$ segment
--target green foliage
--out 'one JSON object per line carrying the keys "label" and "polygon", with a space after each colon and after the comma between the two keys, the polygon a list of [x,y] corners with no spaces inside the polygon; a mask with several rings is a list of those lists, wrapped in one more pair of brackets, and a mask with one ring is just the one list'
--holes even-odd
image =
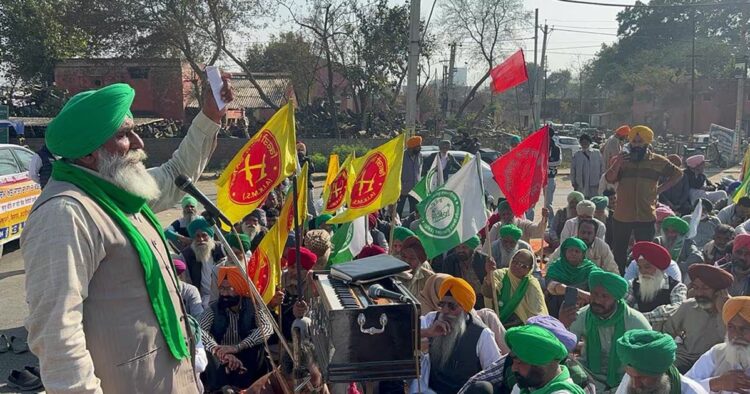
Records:
{"label": "green foliage", "polygon": [[310,157],[310,159],[316,170],[318,172],[326,171],[328,167],[328,158],[324,155],[318,152],[314,152]]}
{"label": "green foliage", "polygon": [[341,164],[351,152],[355,152],[356,157],[360,157],[366,153],[369,149],[368,147],[360,143],[355,144],[343,144],[334,146],[331,153],[338,154]]}

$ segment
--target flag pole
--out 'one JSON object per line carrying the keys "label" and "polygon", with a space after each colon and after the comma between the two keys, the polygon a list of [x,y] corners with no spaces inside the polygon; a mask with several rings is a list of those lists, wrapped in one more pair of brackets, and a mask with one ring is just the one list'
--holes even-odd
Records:
{"label": "flag pole", "polygon": [[[482,174],[481,159],[479,155],[479,150],[478,147],[474,154],[474,158],[476,165],[477,174],[479,179],[480,189],[482,200],[482,204],[486,212],[487,208],[486,203],[485,189]],[[491,299],[492,301],[492,308],[499,317],[499,312],[497,304],[496,286],[494,280],[494,270],[490,278],[490,283],[492,295]],[[489,238],[489,221],[486,219],[484,226],[486,239],[484,245],[485,252],[490,260],[492,258],[491,248],[493,246],[488,242]]]}
{"label": "flag pole", "polygon": [[292,207],[294,219],[295,243],[296,252],[295,255],[295,264],[298,287],[298,299],[302,300],[304,292],[303,291],[304,288],[302,278],[300,254],[301,242],[301,232],[298,211],[298,197],[297,176],[295,173],[292,177],[292,182],[293,200]]}

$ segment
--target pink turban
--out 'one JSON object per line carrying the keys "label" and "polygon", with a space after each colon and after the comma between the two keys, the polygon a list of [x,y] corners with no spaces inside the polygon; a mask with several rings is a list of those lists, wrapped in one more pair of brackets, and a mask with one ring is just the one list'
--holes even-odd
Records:
{"label": "pink turban", "polygon": [[750,248],[750,234],[740,234],[735,237],[733,243],[734,243],[733,250],[734,251],[736,251],[745,248]]}
{"label": "pink turban", "polygon": [[671,216],[675,216],[675,214],[673,210],[667,206],[663,205],[659,206],[656,210],[656,217],[658,222],[662,221],[666,218]]}

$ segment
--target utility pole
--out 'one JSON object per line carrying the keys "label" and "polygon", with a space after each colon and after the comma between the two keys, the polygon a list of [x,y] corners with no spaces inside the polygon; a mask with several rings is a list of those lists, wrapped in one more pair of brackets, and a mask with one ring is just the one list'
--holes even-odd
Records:
{"label": "utility pole", "polygon": [[535,10],[535,20],[534,43],[534,70],[533,83],[530,87],[531,94],[530,95],[530,101],[533,109],[534,99],[537,94],[537,80],[539,76],[538,61],[538,41],[539,23],[538,19],[539,15],[539,10],[537,7]]}
{"label": "utility pole", "polygon": [[738,81],[737,94],[736,123],[735,124],[735,134],[733,142],[731,157],[730,159],[733,164],[739,156],[740,152],[740,141],[742,137],[742,128],[744,104],[744,87],[747,74],[747,56],[741,55],[735,62],[735,77]]}
{"label": "utility pole", "polygon": [[[549,32],[548,25],[545,24],[542,31],[543,33],[542,45],[541,60],[540,70],[541,78],[537,78],[535,91],[539,92],[542,90],[540,85],[546,74],[545,72],[547,37]],[[541,99],[540,95],[534,95],[534,106],[533,113],[534,117],[535,129],[538,129],[541,125]]]}
{"label": "utility pole", "polygon": [[689,141],[692,141],[693,136],[695,132],[694,126],[695,122],[695,60],[696,56],[695,52],[696,30],[696,17],[695,6],[692,9],[692,42],[691,65],[691,81],[690,104],[691,105],[690,112],[690,137]]}
{"label": "utility pole", "polygon": [[441,104],[442,91],[440,90],[438,80],[438,68],[435,68],[434,71],[435,76],[433,82],[435,86],[435,92],[434,94],[435,98],[435,102],[434,115],[435,125],[434,132],[436,137],[439,137],[438,133],[439,127],[439,112],[440,114],[439,108]]}
{"label": "utility pole", "polygon": [[454,90],[455,58],[456,60],[456,46],[458,45],[454,42],[450,44],[450,55],[448,69],[448,85],[446,91],[447,98],[447,102],[446,119],[451,118],[452,106],[452,102]]}
{"label": "utility pole", "polygon": [[418,77],[418,72],[420,48],[420,0],[412,0],[410,4],[410,20],[409,49],[407,71],[406,113],[406,123],[407,133],[412,136],[416,131],[417,107]]}

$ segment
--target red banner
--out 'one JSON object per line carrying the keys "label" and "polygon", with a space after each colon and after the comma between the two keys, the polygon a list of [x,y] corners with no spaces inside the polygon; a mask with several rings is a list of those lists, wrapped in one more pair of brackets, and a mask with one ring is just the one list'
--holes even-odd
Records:
{"label": "red banner", "polygon": [[544,126],[525,139],[517,146],[491,164],[491,169],[495,180],[504,194],[515,216],[522,216],[528,209],[536,204],[543,189],[547,182],[549,149],[550,139],[548,126]]}
{"label": "red banner", "polygon": [[502,63],[491,70],[490,74],[492,81],[491,89],[493,93],[497,94],[514,87],[528,80],[528,75],[523,50],[519,50],[508,58]]}

